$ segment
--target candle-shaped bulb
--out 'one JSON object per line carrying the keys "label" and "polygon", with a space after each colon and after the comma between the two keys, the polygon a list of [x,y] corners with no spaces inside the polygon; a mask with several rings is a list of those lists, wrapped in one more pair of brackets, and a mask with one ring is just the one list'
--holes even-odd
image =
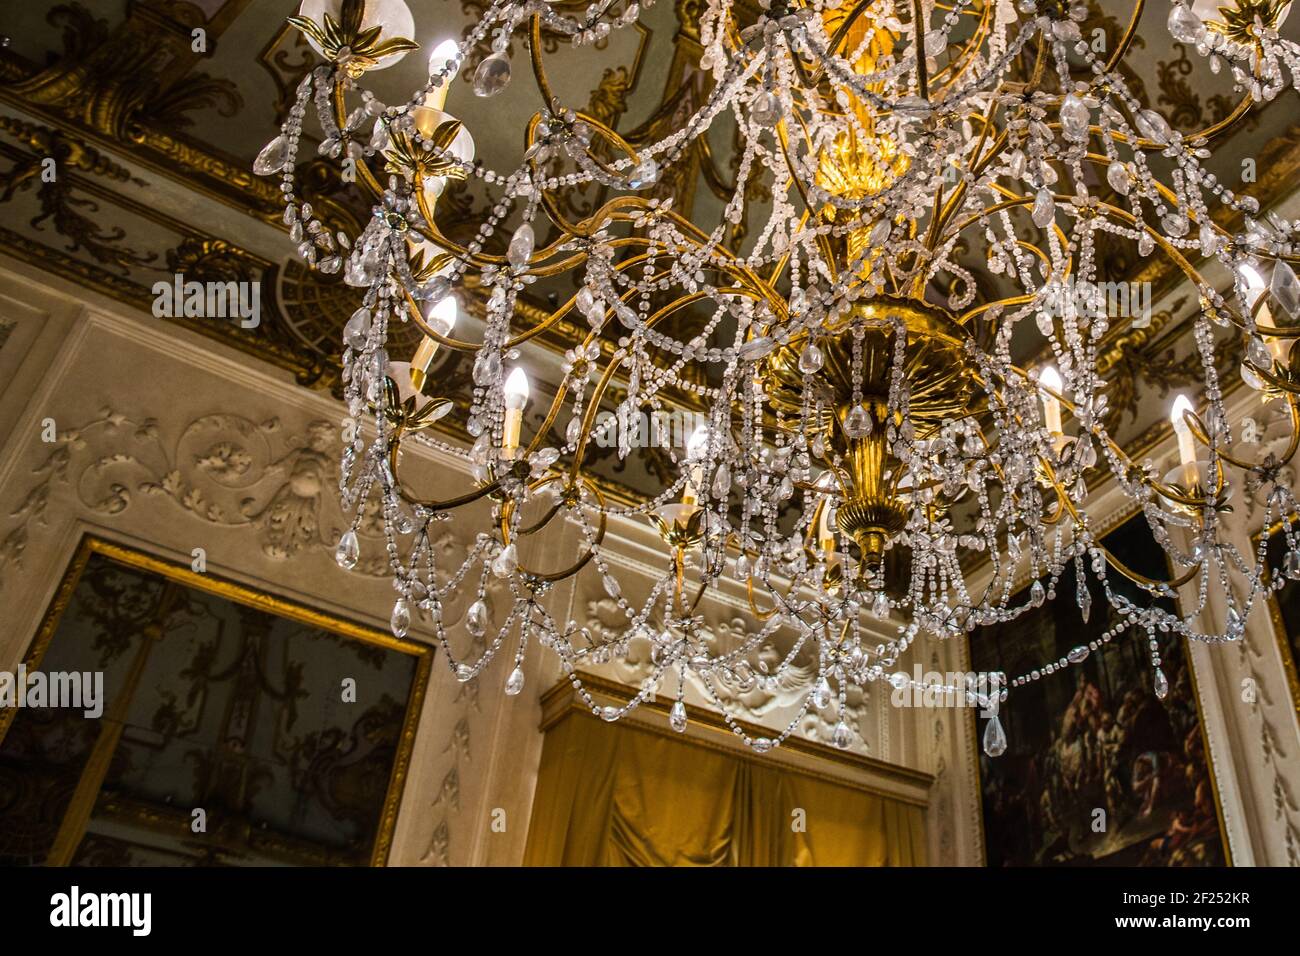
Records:
{"label": "candle-shaped bulb", "polygon": [[[455,324],[458,314],[457,302],[454,296],[449,295],[435,302],[425,301],[421,306],[421,313],[427,325],[439,334],[444,336],[448,335]],[[422,391],[427,377],[428,370],[440,344],[432,338],[424,337],[419,344],[410,364],[410,377],[413,385],[417,391]]]}
{"label": "candle-shaped bulb", "polygon": [[523,411],[528,401],[530,389],[528,378],[521,368],[515,367],[507,377],[503,386],[505,405],[505,418],[503,426],[502,450],[509,455],[518,447],[519,443]]}
{"label": "candle-shaped bulb", "polygon": [[516,366],[507,377],[504,384],[504,392],[506,407],[511,409],[522,410],[528,402],[530,395],[530,386],[528,378],[522,368]]}
{"label": "candle-shaped bulb", "polygon": [[[447,39],[436,45],[430,55],[429,62],[429,76],[431,77],[443,70],[455,59],[458,53],[458,43],[453,39]],[[446,100],[454,74],[443,77],[442,83],[425,97],[425,105],[440,110],[444,108]]]}
{"label": "candle-shaped bulb", "polygon": [[1184,477],[1184,484],[1190,489],[1199,483],[1194,436],[1190,426],[1184,417],[1186,413],[1194,410],[1192,403],[1184,394],[1179,394],[1175,399],[1171,412],[1171,421],[1178,441],[1180,462],[1182,466]]}
{"label": "candle-shaped bulb", "polygon": [[686,458],[691,463],[687,480],[683,491],[682,500],[683,505],[694,505],[698,497],[699,488],[703,481],[704,466],[703,459],[707,451],[710,435],[707,425],[700,425],[692,433],[686,444]]}
{"label": "candle-shaped bulb", "polygon": [[1040,372],[1039,381],[1044,390],[1042,396],[1044,411],[1044,420],[1048,431],[1054,435],[1062,435],[1062,420],[1060,400],[1055,396],[1063,391],[1063,382],[1057,370],[1051,366],[1047,366]]}
{"label": "candle-shaped bulb", "polygon": [[449,295],[433,303],[427,303],[422,312],[426,322],[437,333],[444,336],[448,335],[454,326],[458,315],[458,307],[456,297]]}

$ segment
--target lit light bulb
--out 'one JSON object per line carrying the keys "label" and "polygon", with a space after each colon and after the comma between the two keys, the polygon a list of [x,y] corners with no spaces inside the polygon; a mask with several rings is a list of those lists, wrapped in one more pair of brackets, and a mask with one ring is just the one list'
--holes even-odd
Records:
{"label": "lit light bulb", "polygon": [[507,458],[518,448],[522,422],[523,411],[529,400],[530,386],[527,376],[520,367],[515,367],[507,377],[503,387],[506,411],[503,429],[502,451]]}
{"label": "lit light bulb", "polygon": [[1171,422],[1178,441],[1180,462],[1183,470],[1185,486],[1190,489],[1196,486],[1199,482],[1196,454],[1195,441],[1190,426],[1185,419],[1184,414],[1195,410],[1187,396],[1181,393],[1175,398],[1171,412]]}
{"label": "lit light bulb", "polygon": [[[1243,298],[1253,314],[1256,325],[1267,327],[1278,327],[1272,314],[1267,299],[1262,296],[1267,288],[1268,284],[1254,263],[1246,262],[1238,266],[1238,271],[1246,288]],[[1288,362],[1295,339],[1261,336],[1274,361],[1285,366]],[[1256,375],[1243,366],[1243,380],[1253,388],[1262,389],[1267,386]]]}
{"label": "lit light bulb", "polygon": [[1263,277],[1254,264],[1247,262],[1240,265],[1238,271],[1246,289],[1244,297],[1249,308],[1253,307],[1254,303],[1263,292],[1267,285]]}
{"label": "lit light bulb", "polygon": [[[436,302],[423,304],[420,310],[428,326],[440,335],[447,336],[454,326],[458,315],[457,301],[454,296],[449,295]],[[439,347],[439,343],[432,338],[424,337],[419,344],[411,361],[410,378],[417,391],[422,391],[429,367]]]}
{"label": "lit light bulb", "polygon": [[1040,372],[1039,381],[1044,389],[1042,396],[1045,423],[1048,430],[1053,436],[1062,434],[1062,418],[1060,401],[1052,392],[1059,394],[1063,391],[1063,382],[1055,367],[1048,365]]}
{"label": "lit light bulb", "polygon": [[[453,39],[446,39],[435,46],[429,58],[429,76],[432,77],[453,62],[458,53],[458,43]],[[424,105],[439,110],[444,108],[454,75],[444,77],[442,84],[428,93],[424,100]]]}

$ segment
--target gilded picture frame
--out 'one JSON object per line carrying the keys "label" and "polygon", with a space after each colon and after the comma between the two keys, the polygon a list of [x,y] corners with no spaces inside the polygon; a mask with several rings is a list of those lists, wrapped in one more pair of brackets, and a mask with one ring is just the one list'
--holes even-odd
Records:
{"label": "gilded picture frame", "polygon": [[[1274,637],[1277,643],[1293,707],[1300,716],[1300,676],[1290,643],[1288,631],[1277,592],[1270,590],[1266,597],[1267,606]],[[1267,534],[1270,538],[1289,523],[1300,522],[1300,516],[1292,515],[1278,520],[1268,527]],[[1262,530],[1252,535],[1252,546],[1257,549],[1261,538],[1266,533]]]}
{"label": "gilded picture frame", "polygon": [[[89,533],[81,539],[21,661],[29,673],[39,669],[92,556],[99,555],[128,568],[149,573],[182,586],[347,639],[413,657],[415,662],[399,736],[370,855],[369,866],[384,866],[388,862],[402,796],[410,766],[420,716],[428,688],[434,651],[429,645],[399,640],[390,633],[313,608],[303,603],[263,591],[210,572],[198,572],[187,566]],[[16,708],[0,708],[0,745],[13,724]]]}
{"label": "gilded picture frame", "polygon": [[[1200,691],[1186,638],[1182,638],[1179,643],[1184,659],[1197,721],[1205,769],[1212,793],[1219,840],[1222,849],[1224,866],[1234,866],[1231,847],[1228,839],[1218,783],[1210,753],[1210,743],[1206,733]],[[984,865],[988,865],[988,835],[986,830],[985,785],[982,762],[985,758],[979,747],[984,722],[978,709],[970,708],[971,739],[975,742],[974,767],[980,852]],[[1110,533],[1119,531],[1130,521],[1141,518],[1140,512],[1133,512],[1115,523]],[[1025,601],[1024,595],[1032,585],[1031,580],[1013,594],[1010,602],[1012,606]],[[967,636],[967,659],[971,667],[975,668],[972,644],[972,638]],[[1060,679],[1059,675],[1051,675],[1046,680]],[[1094,598],[1094,614],[1098,610]],[[1175,596],[1172,600],[1177,606],[1178,600]],[[1014,696],[1008,706],[1014,706]],[[1167,566],[1167,555],[1163,555]]]}

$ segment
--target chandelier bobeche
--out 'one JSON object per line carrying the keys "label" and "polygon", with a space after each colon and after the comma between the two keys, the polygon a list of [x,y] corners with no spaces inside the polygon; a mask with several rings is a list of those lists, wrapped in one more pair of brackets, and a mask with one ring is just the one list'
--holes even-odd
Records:
{"label": "chandelier bobeche", "polygon": [[[1297,507],[1275,457],[1257,463],[1234,456],[1213,353],[1225,333],[1246,337],[1242,378],[1296,412],[1300,367],[1290,356],[1300,304],[1292,226],[1228,189],[1202,167],[1213,128],[1184,135],[1134,97],[1118,68],[1136,35],[1141,0],[1115,49],[1097,54],[1079,31],[1087,6],[1047,0],[958,0],[954,3],[708,0],[698,5],[699,67],[713,82],[702,105],[660,140],[634,143],[555,97],[546,72],[542,35],[590,45],[638,20],[638,4],[623,0],[576,4],[496,0],[463,39],[434,49],[428,81],[404,106],[383,106],[359,81],[415,49],[413,17],[401,0],[306,0],[292,22],[328,62],[305,77],[282,133],[258,156],[257,173],[283,176],[285,220],[307,263],[365,290],[365,304],[346,325],[343,364],[349,415],[375,427],[346,437],[341,486],[345,507],[381,511],[397,593],[391,628],[401,638],[422,614],[460,681],[477,678],[499,655],[506,694],[520,693],[529,641],[554,651],[595,713],[614,721],[648,698],[664,677],[677,696],[668,720],[684,730],[686,672],[727,714],[717,688],[745,689],[811,657],[818,670],[796,719],[771,740],[731,728],[759,753],[784,741],[808,708],[837,709],[834,743],[850,746],[845,697],[851,685],[914,683],[895,666],[920,632],[946,637],[1015,618],[1056,595],[1057,578],[1073,563],[1080,615],[1090,615],[1087,575],[1099,580],[1119,622],[1099,638],[994,689],[947,688],[991,708],[983,748],[995,757],[1007,744],[996,710],[1017,687],[1078,664],[1109,639],[1147,640],[1156,694],[1165,696],[1160,640],[1237,641],[1252,605],[1284,576],[1267,574],[1263,553],[1244,555],[1220,540],[1220,515],[1234,485],[1265,500],[1265,526]],[[1174,262],[1200,292],[1194,335],[1204,372],[1204,407],[1174,403],[1181,466],[1167,476],[1130,459],[1106,432],[1098,352],[1112,318],[1075,293],[1098,281],[1098,233]],[[1277,35],[1287,5],[1248,0],[1229,10],[1169,6],[1168,31],[1232,77],[1243,101],[1227,123],[1296,82],[1300,48]],[[618,413],[690,405],[708,421],[675,459],[679,475],[644,502],[611,504],[587,464],[612,385],[625,392]],[[465,456],[428,429],[453,403],[423,392],[438,348],[474,354],[467,424],[476,483],[449,500],[417,500],[400,481],[398,446],[413,441]],[[738,124],[737,183],[762,169],[771,196],[754,205],[739,188],[716,223],[692,222],[650,191],[724,114]],[[498,171],[475,161],[471,133],[443,109],[448,88],[472,50],[491,42],[472,75],[473,93],[490,98],[526,70],[539,95],[518,168]],[[346,164],[373,199],[373,215],[359,236],[335,235],[295,193],[294,170],[309,110],[321,125],[320,153]],[[1085,479],[1105,470],[1141,510],[1178,573],[1170,582],[1143,578],[1106,551],[1089,525]],[[607,519],[643,515],[662,535],[665,572],[642,602],[628,601],[601,550]],[[547,609],[552,584],[578,574],[598,574],[629,623],[611,644]],[[516,360],[526,340],[567,328],[573,336],[563,379],[531,440],[520,432],[531,388]],[[577,680],[583,663],[626,653],[633,638],[651,642],[654,675],[625,707],[599,707]],[[726,578],[746,585],[759,631],[716,653],[696,612],[703,594]],[[460,245],[439,229],[436,203],[448,179],[477,177],[495,204],[471,241]],[[586,540],[567,567],[529,568],[518,560],[518,540],[567,519]],[[493,511],[462,565],[440,567],[430,522],[468,519],[462,507],[486,499]],[[458,297],[470,276],[487,301],[481,342],[454,338]],[[561,277],[576,291],[539,322],[515,306],[530,285]],[[1192,624],[1231,572],[1244,575],[1250,593],[1229,593],[1221,630],[1203,634]],[[478,589],[463,626],[485,652],[462,660],[464,637],[443,627],[443,598]],[[756,674],[751,655],[780,627],[796,637],[779,669]],[[588,217],[572,222],[558,196],[598,184],[612,196]],[[1049,359],[1028,370],[1012,361],[1012,333],[1026,321]],[[384,345],[392,322],[414,323],[425,337],[413,356],[389,356]],[[1155,601],[1194,581],[1201,599],[1178,614]],[[1234,285],[1217,292],[1192,263],[1218,259]],[[880,644],[863,627],[870,615],[897,625],[897,638]],[[1113,574],[1129,576],[1151,600],[1134,601],[1109,585]],[[340,565],[358,563],[356,524],[338,543]],[[1300,551],[1288,525],[1284,575],[1300,578]],[[894,550],[906,588],[885,587],[885,557]],[[751,215],[745,248],[727,247],[728,227]],[[1239,235],[1215,224],[1219,210],[1245,214]],[[508,608],[488,609],[489,582],[513,594]],[[553,423],[565,434],[563,447],[544,447]]]}

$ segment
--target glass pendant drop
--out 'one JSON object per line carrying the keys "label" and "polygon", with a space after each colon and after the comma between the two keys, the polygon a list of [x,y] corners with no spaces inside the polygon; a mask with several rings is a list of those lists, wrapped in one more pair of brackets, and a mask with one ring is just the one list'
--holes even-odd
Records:
{"label": "glass pendant drop", "polygon": [[687,718],[686,709],[682,701],[679,700],[675,702],[670,710],[669,719],[670,727],[676,732],[681,733],[685,731],[687,723]]}
{"label": "glass pendant drop", "polygon": [[524,671],[517,665],[510,674],[505,685],[505,693],[509,696],[516,696],[522,691],[525,680]]}
{"label": "glass pendant drop", "polygon": [[824,709],[829,705],[831,698],[831,689],[827,679],[823,676],[816,681],[811,697],[812,705],[818,709]]}
{"label": "glass pendant drop", "polygon": [[490,97],[495,95],[507,86],[511,78],[511,67],[508,59],[504,53],[493,53],[482,61],[475,71],[472,83],[473,92],[480,97]]}
{"label": "glass pendant drop", "polygon": [[1158,699],[1162,700],[1166,698],[1169,688],[1167,678],[1162,669],[1157,666],[1154,673],[1153,680],[1153,690]]}
{"label": "glass pendant drop", "polygon": [[258,176],[270,176],[283,170],[288,161],[288,145],[283,133],[267,143],[259,153],[254,161],[253,170]]}
{"label": "glass pendant drop", "polygon": [[349,529],[341,537],[336,549],[335,558],[340,567],[349,570],[354,568],[359,558],[359,544],[357,536],[354,530]]}
{"label": "glass pendant drop", "polygon": [[488,610],[485,602],[480,598],[472,604],[467,613],[466,620],[466,628],[474,638],[482,637],[486,631],[488,615]]}
{"label": "glass pendant drop", "polygon": [[983,752],[990,757],[997,757],[1005,752],[1007,745],[1007,738],[998,715],[994,714],[986,723],[982,741]]}
{"label": "glass pendant drop", "polygon": [[390,620],[391,631],[397,638],[404,638],[408,632],[411,618],[408,603],[404,598],[399,598],[394,605]]}

